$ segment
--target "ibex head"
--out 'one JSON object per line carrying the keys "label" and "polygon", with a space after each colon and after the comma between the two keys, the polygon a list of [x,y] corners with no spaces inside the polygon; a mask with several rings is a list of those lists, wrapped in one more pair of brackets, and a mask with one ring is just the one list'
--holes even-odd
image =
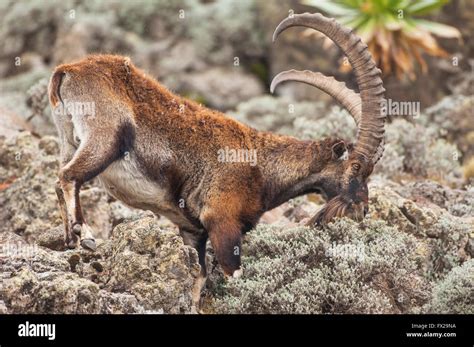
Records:
{"label": "ibex head", "polygon": [[320,31],[330,38],[342,49],[352,66],[356,76],[359,94],[346,87],[343,82],[338,82],[334,78],[310,71],[300,71],[292,70],[283,72],[277,75],[272,82],[271,91],[281,82],[292,80],[302,82],[316,87],[328,93],[347,109],[354,119],[358,128],[357,140],[354,145],[345,145],[342,141],[333,145],[332,151],[338,159],[347,148],[349,154],[346,159],[333,161],[324,169],[327,177],[322,188],[328,197],[329,202],[309,223],[325,223],[336,217],[347,216],[358,220],[362,219],[368,210],[368,195],[367,180],[375,165],[382,155],[385,117],[381,111],[381,106],[384,99],[384,90],[382,80],[380,76],[381,72],[376,66],[366,45],[350,30],[341,26],[333,19],[327,18],[318,13],[314,14],[305,13],[291,16],[283,20],[276,29],[273,36],[274,42],[280,33],[290,27],[299,26],[307,27]]}

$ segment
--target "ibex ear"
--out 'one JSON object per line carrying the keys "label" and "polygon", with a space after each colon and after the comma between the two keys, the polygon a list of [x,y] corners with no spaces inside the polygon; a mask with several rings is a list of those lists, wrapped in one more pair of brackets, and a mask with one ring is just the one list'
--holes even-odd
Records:
{"label": "ibex ear", "polygon": [[340,141],[338,142],[332,146],[331,151],[332,149],[332,158],[335,159],[339,159],[346,153],[347,149],[345,144],[344,141]]}

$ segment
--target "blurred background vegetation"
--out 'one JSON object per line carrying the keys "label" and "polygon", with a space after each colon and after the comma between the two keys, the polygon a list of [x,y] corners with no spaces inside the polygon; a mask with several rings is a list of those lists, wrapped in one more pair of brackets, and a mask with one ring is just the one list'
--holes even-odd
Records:
{"label": "blurred background vegetation", "polygon": [[[351,78],[334,63],[341,54],[338,49],[313,36],[305,37],[296,29],[286,33],[279,44],[271,45],[271,35],[277,23],[292,11],[296,13],[307,11],[320,11],[355,29],[366,41],[390,84],[387,92],[395,99],[409,98],[422,101],[422,107],[427,107],[449,92],[449,81],[458,74],[471,69],[469,59],[473,54],[472,26],[474,14],[472,0],[338,0],[334,1],[310,0],[300,1],[286,0],[265,1],[251,0],[217,0],[213,1],[183,0],[176,1],[164,0],[107,1],[91,0],[33,0],[25,1],[1,0],[0,5],[0,77],[4,79],[36,69],[30,80],[25,77],[22,84],[3,84],[4,89],[24,88],[41,75],[41,67],[45,68],[44,75],[56,64],[78,59],[91,52],[129,54],[134,61],[169,87],[179,92],[188,93],[211,106],[223,108],[235,107],[239,97],[265,92],[272,77],[283,68],[296,67],[317,70],[347,79]],[[248,95],[227,95],[229,100],[207,95],[206,82],[217,79],[230,83],[236,70],[247,86]],[[298,99],[321,98],[313,90],[303,86],[289,86],[282,92]],[[232,94],[245,93],[245,88],[237,88]]]}

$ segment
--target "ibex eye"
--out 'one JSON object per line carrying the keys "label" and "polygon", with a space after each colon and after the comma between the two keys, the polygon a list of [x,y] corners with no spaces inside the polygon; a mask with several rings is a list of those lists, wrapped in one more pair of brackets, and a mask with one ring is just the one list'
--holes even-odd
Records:
{"label": "ibex eye", "polygon": [[357,172],[358,171],[359,171],[361,167],[360,164],[356,163],[352,164],[352,166],[353,170]]}

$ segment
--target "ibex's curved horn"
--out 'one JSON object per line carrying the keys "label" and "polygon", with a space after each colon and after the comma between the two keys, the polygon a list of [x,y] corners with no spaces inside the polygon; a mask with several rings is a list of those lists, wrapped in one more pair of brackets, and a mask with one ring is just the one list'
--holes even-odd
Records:
{"label": "ibex's curved horn", "polygon": [[361,102],[361,115],[358,127],[358,134],[356,143],[354,147],[354,154],[363,156],[367,160],[375,162],[381,156],[379,147],[383,144],[385,115],[381,113],[381,105],[384,99],[384,93],[385,91],[381,77],[381,71],[376,66],[366,45],[362,42],[360,38],[349,29],[343,27],[333,19],[329,19],[318,13],[314,14],[307,13],[303,14],[297,14],[284,19],[275,30],[273,37],[274,42],[279,34],[290,27],[297,26],[302,26],[311,28],[320,31],[333,40],[343,51],[348,58],[355,72],[360,94]]}
{"label": "ibex's curved horn", "polygon": [[[357,126],[359,126],[362,111],[361,110],[361,99],[359,94],[346,86],[344,82],[337,81],[334,77],[330,77],[318,72],[314,72],[307,70],[303,71],[289,70],[280,73],[273,78],[270,87],[270,92],[273,93],[276,87],[280,84],[287,81],[297,81],[311,85],[325,92],[330,95],[349,112],[354,119]],[[384,146],[384,141],[382,141],[377,149],[376,153],[372,161],[374,165],[376,164],[383,154]]]}

